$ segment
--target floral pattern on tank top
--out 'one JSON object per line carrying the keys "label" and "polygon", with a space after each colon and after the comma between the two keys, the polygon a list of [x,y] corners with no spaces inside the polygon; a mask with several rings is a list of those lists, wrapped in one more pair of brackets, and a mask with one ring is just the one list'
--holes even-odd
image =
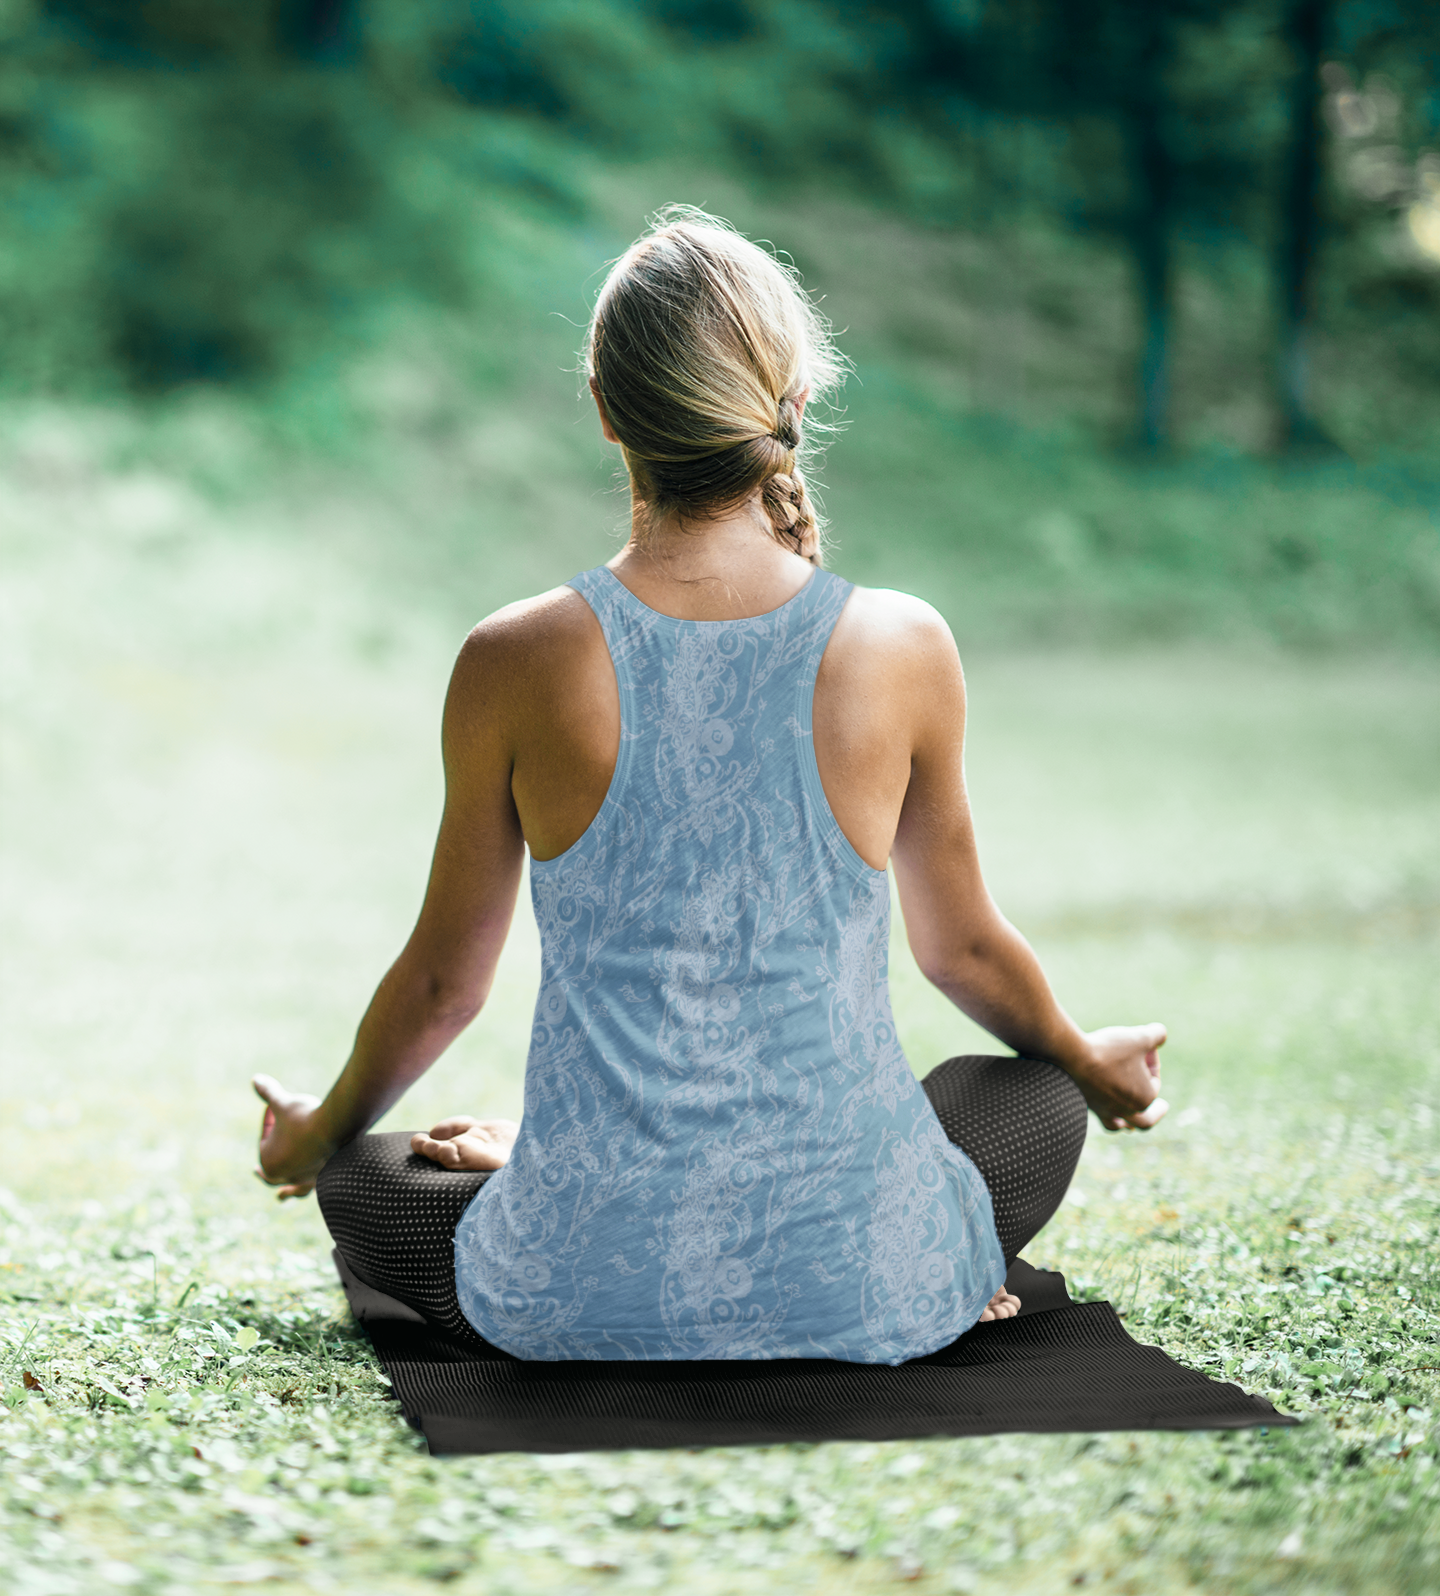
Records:
{"label": "floral pattern on tank top", "polygon": [[599,814],[570,850],[529,868],[543,957],[519,1136],[509,1162],[477,1193],[456,1230],[458,1300],[471,1324],[490,1342],[525,1359],[713,1359],[809,1357],[894,1364],[941,1348],[973,1324],[1006,1274],[987,1189],[971,1161],[946,1138],[896,1039],[888,992],[889,878],[857,857],[829,810],[813,755],[810,711],[820,658],[852,587],[823,570],[776,612],[729,622],[683,622],[649,610],[603,567],[571,582],[600,620],[619,684],[622,731],[616,770]]}

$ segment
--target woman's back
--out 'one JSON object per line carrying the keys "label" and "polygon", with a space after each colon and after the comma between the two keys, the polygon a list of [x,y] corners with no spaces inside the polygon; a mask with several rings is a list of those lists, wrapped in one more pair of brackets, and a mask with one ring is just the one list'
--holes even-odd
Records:
{"label": "woman's back", "polygon": [[[855,632],[831,672],[840,691],[817,695],[816,676],[852,589],[812,567],[809,581],[778,607],[748,618],[682,620],[648,607],[609,569],[576,578],[601,649],[569,601],[552,597],[493,624],[477,645],[506,677],[529,688],[505,697],[517,736],[512,787],[533,853],[532,885],[544,962],[521,1134],[507,1165],[465,1215],[456,1237],[457,1283],[467,1316],[488,1339],[524,1357],[827,1357],[894,1362],[935,1350],[973,1323],[1004,1274],[983,1181],[943,1134],[896,1041],[885,977],[889,927],[889,881],[858,854],[833,816],[811,746],[811,699],[824,708],[832,764],[864,777],[866,748],[894,750],[905,677],[865,635],[885,597],[860,594]],[[850,792],[856,818],[897,813],[906,783],[881,763]],[[702,608],[716,584],[682,585],[682,608]],[[796,574],[780,559],[758,561],[785,590]],[[745,598],[719,583],[720,608]],[[843,690],[869,673],[871,693]]]}

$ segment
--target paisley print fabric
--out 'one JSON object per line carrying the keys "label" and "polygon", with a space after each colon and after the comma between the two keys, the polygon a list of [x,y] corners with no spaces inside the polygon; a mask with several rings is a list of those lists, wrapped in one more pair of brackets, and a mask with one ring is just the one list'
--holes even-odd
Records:
{"label": "paisley print fabric", "polygon": [[986,1186],[971,1161],[946,1138],[897,1041],[888,998],[889,884],[851,849],[826,803],[812,749],[811,709],[818,664],[851,586],[823,570],[778,611],[732,622],[683,622],[649,610],[603,567],[571,582],[600,620],[619,683],[622,737],[611,787],[591,827],[565,854],[530,866],[543,963],[519,1136],[509,1163],[478,1192],[455,1231],[456,1283],[462,1312],[483,1338],[524,1359],[711,1359],[813,1357],[894,1364],[941,1348],[974,1323],[1006,1274]]}

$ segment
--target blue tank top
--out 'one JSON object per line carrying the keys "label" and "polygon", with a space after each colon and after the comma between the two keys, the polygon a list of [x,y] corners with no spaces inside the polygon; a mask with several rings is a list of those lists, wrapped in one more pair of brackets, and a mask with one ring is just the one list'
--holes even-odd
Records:
{"label": "blue tank top", "polygon": [[529,867],[543,960],[519,1135],[508,1164],[481,1188],[456,1227],[455,1250],[459,1304],[482,1337],[523,1359],[712,1359],[814,1357],[893,1364],[938,1350],[972,1325],[1006,1275],[986,1185],[971,1161],[946,1138],[898,1043],[888,995],[889,884],[846,841],[823,793],[812,745],[811,706],[820,659],[852,586],[823,570],[777,611],[713,623],[672,619],[645,606],[605,567],[571,581],[601,623],[619,685],[621,732],[616,768],[600,812],[567,852]]}

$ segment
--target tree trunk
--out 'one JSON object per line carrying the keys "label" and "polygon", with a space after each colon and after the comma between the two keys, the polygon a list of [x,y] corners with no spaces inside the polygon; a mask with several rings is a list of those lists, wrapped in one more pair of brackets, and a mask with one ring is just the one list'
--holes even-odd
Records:
{"label": "tree trunk", "polygon": [[282,43],[292,55],[302,60],[324,63],[348,60],[355,50],[355,20],[352,0],[283,0],[278,12],[279,31]]}
{"label": "tree trunk", "polygon": [[1310,382],[1310,349],[1313,321],[1313,276],[1320,236],[1321,124],[1321,65],[1329,18],[1329,0],[1290,0],[1285,25],[1294,63],[1289,112],[1290,140],[1282,193],[1276,272],[1279,317],[1278,384],[1281,448],[1291,451],[1334,447],[1313,416]]}
{"label": "tree trunk", "polygon": [[1122,101],[1131,174],[1132,201],[1126,232],[1136,272],[1142,335],[1138,373],[1138,441],[1143,449],[1152,453],[1166,445],[1169,435],[1170,352],[1173,286],[1171,231],[1176,171],[1164,128],[1166,97],[1164,75],[1169,53],[1169,25],[1165,0],[1140,0],[1125,7],[1131,46],[1131,70]]}

